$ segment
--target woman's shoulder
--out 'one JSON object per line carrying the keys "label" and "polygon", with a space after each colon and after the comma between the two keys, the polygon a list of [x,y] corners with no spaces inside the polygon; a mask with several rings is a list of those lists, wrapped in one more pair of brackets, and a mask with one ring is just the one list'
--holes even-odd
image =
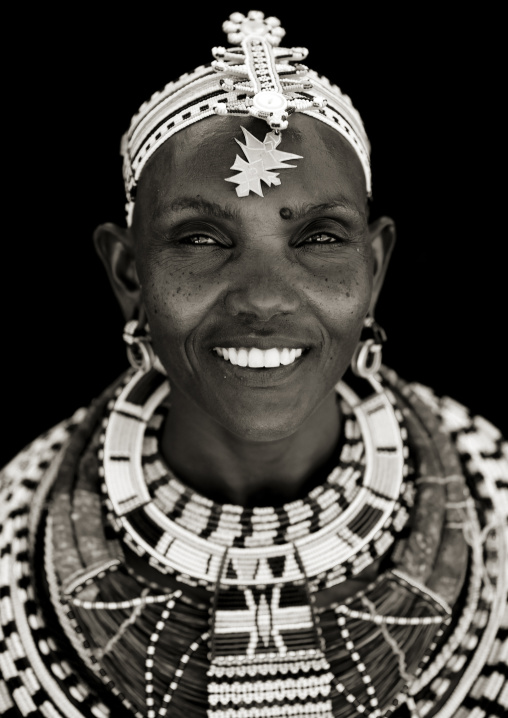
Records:
{"label": "woman's shoulder", "polygon": [[71,416],[46,431],[31,442],[16,455],[0,471],[0,489],[7,490],[16,485],[23,484],[32,489],[41,480],[42,476],[50,470],[65,450],[71,436],[84,419],[88,409],[80,408]]}
{"label": "woman's shoulder", "polygon": [[[418,383],[403,383],[394,372],[387,371],[385,375],[401,406],[402,413],[425,429],[428,442],[442,461],[444,469],[442,479],[426,478],[427,483],[438,482],[451,486],[457,483],[457,470],[465,481],[465,493],[458,497],[447,496],[445,505],[446,517],[442,535],[463,537],[468,547],[468,571],[463,590],[454,609],[453,620],[428,666],[411,688],[411,695],[418,708],[416,715],[452,716],[458,718],[473,716],[504,715],[508,706],[508,686],[506,682],[506,661],[508,653],[507,571],[508,543],[508,445],[499,430],[485,418],[475,415],[461,403],[447,396],[439,396],[430,388]],[[452,567],[457,559],[452,540],[442,551]]]}
{"label": "woman's shoulder", "polygon": [[114,397],[118,389],[125,381],[125,376],[130,376],[131,372],[123,373],[96,398],[92,400],[89,406],[79,408],[74,414],[43,433],[30,443],[13,458],[0,472],[0,489],[4,490],[14,482],[34,486],[44,475],[55,471],[73,435],[77,432],[82,432],[87,436],[102,419],[105,405]]}
{"label": "woman's shoulder", "polygon": [[498,428],[481,415],[474,414],[465,406],[449,396],[439,396],[430,388],[422,384],[414,382],[408,385],[411,392],[420,401],[437,417],[440,431],[449,436],[459,456],[464,470],[476,488],[480,500],[489,504],[495,500],[494,509],[508,516],[508,443]]}
{"label": "woman's shoulder", "polygon": [[446,395],[440,396],[431,388],[418,382],[412,382],[408,384],[412,392],[434,412],[441,420],[442,429],[453,435],[461,433],[469,433],[481,437],[483,441],[490,445],[496,444],[498,448],[506,442],[498,428],[481,415],[473,414],[465,405]]}

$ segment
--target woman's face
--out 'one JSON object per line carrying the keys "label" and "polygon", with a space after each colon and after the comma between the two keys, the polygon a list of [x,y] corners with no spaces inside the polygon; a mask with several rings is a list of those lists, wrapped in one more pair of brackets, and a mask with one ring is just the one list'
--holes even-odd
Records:
{"label": "woman's face", "polygon": [[[237,155],[244,156],[234,138],[244,141],[241,125],[262,141],[269,127],[259,120],[214,117],[191,126],[166,142],[145,167],[139,185],[132,229],[135,241],[136,265],[155,349],[168,373],[172,390],[196,412],[203,412],[234,435],[256,441],[278,439],[292,435],[332,393],[349,364],[370,304],[376,265],[367,220],[365,181],[361,165],[350,145],[334,130],[304,115],[292,116],[290,130],[283,132],[279,149],[303,156],[291,162],[297,168],[280,170],[281,186],[263,187],[264,196],[237,197],[234,184],[224,180],[235,174],[231,169]],[[256,368],[234,364],[235,355],[243,364],[245,348],[255,363],[291,362],[277,367]]]}

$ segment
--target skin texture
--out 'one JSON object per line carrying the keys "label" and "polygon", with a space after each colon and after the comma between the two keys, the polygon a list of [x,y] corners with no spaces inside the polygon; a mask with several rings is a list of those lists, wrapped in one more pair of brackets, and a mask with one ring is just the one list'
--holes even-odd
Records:
{"label": "skin texture", "polygon": [[[240,149],[233,138],[242,139],[241,125],[262,141],[269,127],[261,121],[232,117],[213,117],[191,126],[166,142],[149,161],[140,179],[131,230],[108,224],[96,229],[95,243],[127,319],[142,302],[146,311],[156,351],[170,378],[171,408],[163,433],[162,451],[171,468],[191,486],[219,500],[245,504],[273,504],[295,498],[321,480],[332,465],[342,426],[334,388],[348,367],[368,311],[373,312],[394,240],[393,222],[385,217],[368,226],[364,173],[352,147],[336,131],[304,115],[294,115],[279,149],[301,155],[296,168],[280,170],[281,186],[267,188],[263,183],[264,198],[252,194],[238,199],[233,183],[224,182]],[[303,347],[305,354],[286,370],[252,370],[231,366],[211,350],[216,346]]]}

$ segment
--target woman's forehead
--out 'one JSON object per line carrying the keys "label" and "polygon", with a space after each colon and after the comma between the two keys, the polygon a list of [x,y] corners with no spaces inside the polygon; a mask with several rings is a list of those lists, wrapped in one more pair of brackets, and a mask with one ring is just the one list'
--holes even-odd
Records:
{"label": "woman's forehead", "polygon": [[262,197],[254,195],[239,197],[232,177],[242,176],[233,166],[237,157],[241,158],[239,167],[244,167],[247,157],[242,148],[246,142],[246,130],[249,136],[261,143],[267,136],[267,125],[259,119],[228,117],[212,117],[190,126],[170,139],[157,150],[144,169],[139,182],[135,214],[148,212],[153,215],[178,202],[179,197],[195,196],[237,207],[240,211],[254,202],[260,211],[279,198],[284,205],[329,201],[338,194],[359,208],[364,208],[367,194],[363,169],[354,149],[341,135],[328,126],[305,115],[293,116],[291,126],[282,133],[277,150],[298,157],[284,162],[271,174],[280,181],[280,185],[268,186],[265,182],[261,183]]}

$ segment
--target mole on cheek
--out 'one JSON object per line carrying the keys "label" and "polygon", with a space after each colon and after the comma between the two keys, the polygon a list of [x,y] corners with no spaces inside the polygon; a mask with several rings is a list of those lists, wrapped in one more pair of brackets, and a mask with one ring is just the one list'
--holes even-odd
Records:
{"label": "mole on cheek", "polygon": [[282,207],[284,208],[281,208],[279,213],[282,219],[288,220],[292,218],[292,210],[286,207]]}

